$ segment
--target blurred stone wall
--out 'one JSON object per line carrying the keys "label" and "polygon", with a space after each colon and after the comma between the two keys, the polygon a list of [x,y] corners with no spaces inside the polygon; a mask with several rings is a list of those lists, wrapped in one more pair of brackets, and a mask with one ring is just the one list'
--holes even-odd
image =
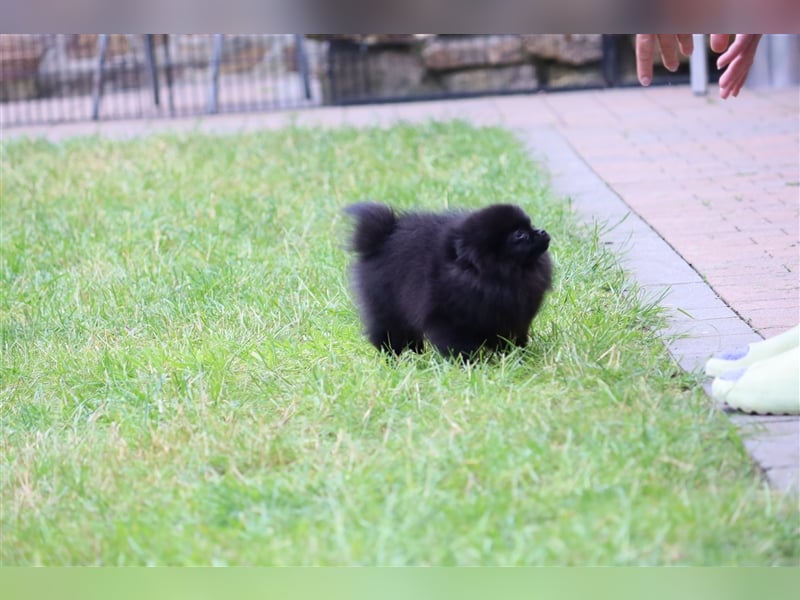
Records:
{"label": "blurred stone wall", "polygon": [[348,35],[334,34],[308,36],[329,43],[327,51],[327,76],[322,86],[326,102],[339,102],[377,97],[391,98],[412,95],[441,95],[488,91],[506,91],[601,86],[605,84],[602,69],[602,34],[456,35]]}

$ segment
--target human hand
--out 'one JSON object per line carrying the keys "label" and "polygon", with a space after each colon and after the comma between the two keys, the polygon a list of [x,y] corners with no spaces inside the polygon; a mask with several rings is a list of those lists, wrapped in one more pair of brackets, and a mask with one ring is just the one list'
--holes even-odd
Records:
{"label": "human hand", "polygon": [[720,98],[725,99],[730,96],[737,97],[746,80],[750,69],[754,61],[754,57],[762,34],[736,34],[730,44],[731,36],[727,34],[712,34],[709,39],[712,50],[721,54],[717,60],[717,69],[725,69],[719,80]]}
{"label": "human hand", "polygon": [[656,42],[659,46],[663,64],[668,70],[673,71],[677,70],[679,63],[678,51],[685,56],[690,56],[693,50],[692,34],[637,34],[635,48],[638,79],[643,86],[648,86],[652,82],[653,72],[653,64]]}
{"label": "human hand", "polygon": [[[737,34],[733,36],[726,34],[710,34],[710,45],[712,50],[721,54],[717,61],[717,69],[725,69],[719,80],[720,97],[725,99],[731,96],[736,97],[743,86],[753,62],[761,34]],[[652,81],[654,56],[656,43],[659,45],[664,66],[671,71],[676,70],[679,63],[678,50],[686,57],[692,53],[693,47],[691,34],[636,34],[636,45],[637,74],[641,85],[648,86]]]}

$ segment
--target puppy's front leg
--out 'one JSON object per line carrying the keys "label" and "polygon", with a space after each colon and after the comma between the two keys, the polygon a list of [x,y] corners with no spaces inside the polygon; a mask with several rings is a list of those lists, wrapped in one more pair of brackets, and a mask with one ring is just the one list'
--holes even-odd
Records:
{"label": "puppy's front leg", "polygon": [[447,357],[456,357],[467,360],[475,355],[485,343],[485,339],[473,332],[457,326],[447,319],[439,318],[433,318],[426,323],[425,332],[432,345],[443,355]]}

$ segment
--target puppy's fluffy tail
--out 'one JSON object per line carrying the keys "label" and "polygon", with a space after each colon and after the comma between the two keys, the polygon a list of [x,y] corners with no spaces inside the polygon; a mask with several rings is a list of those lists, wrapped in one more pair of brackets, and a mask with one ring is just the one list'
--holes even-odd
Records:
{"label": "puppy's fluffy tail", "polygon": [[351,249],[362,256],[369,255],[377,251],[383,244],[394,230],[397,222],[396,216],[392,209],[382,204],[371,202],[363,202],[350,205],[345,208],[345,213],[355,218],[356,222],[351,241]]}

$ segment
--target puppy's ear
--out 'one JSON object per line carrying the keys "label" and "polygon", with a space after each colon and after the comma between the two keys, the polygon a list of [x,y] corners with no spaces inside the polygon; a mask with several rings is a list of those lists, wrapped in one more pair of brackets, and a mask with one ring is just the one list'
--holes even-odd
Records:
{"label": "puppy's ear", "polygon": [[459,233],[453,232],[448,239],[446,251],[449,260],[466,269],[476,272],[479,270],[474,258],[474,253],[470,247]]}
{"label": "puppy's ear", "polygon": [[457,232],[449,232],[446,238],[445,249],[446,256],[448,261],[456,262],[463,254],[463,242]]}

